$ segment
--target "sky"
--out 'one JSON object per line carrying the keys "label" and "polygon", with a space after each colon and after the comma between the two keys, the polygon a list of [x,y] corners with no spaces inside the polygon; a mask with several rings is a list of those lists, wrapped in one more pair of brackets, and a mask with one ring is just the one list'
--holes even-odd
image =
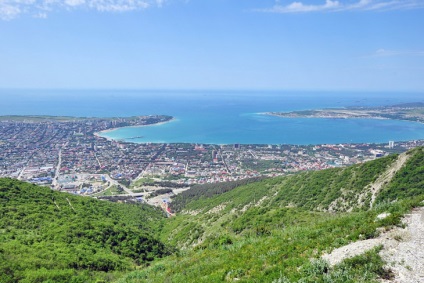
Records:
{"label": "sky", "polygon": [[264,90],[329,90],[360,91],[413,91],[424,92],[424,0],[133,0],[0,0],[0,88],[151,89],[241,89]]}

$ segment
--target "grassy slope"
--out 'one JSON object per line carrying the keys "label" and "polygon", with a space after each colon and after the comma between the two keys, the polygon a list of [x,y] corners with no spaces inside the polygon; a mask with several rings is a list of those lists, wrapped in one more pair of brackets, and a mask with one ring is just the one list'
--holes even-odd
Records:
{"label": "grassy slope", "polygon": [[219,195],[232,190],[238,187],[251,183],[257,182],[265,178],[262,177],[258,178],[252,178],[235,181],[221,183],[211,184],[206,184],[196,185],[192,186],[189,190],[183,192],[173,197],[173,200],[171,204],[171,210],[179,212],[187,206],[187,204],[196,200],[203,198],[210,198],[214,196]]}
{"label": "grassy slope", "polygon": [[420,195],[424,193],[424,148],[418,148],[415,150],[407,153],[411,156],[408,163],[397,173],[395,177],[389,185],[385,187],[376,200],[379,202],[389,201],[393,201],[397,199],[402,199],[415,196]]}
{"label": "grassy slope", "polygon": [[0,179],[0,282],[43,282],[49,279],[53,282],[86,282],[101,278],[107,281],[113,280],[115,274],[134,269],[138,265],[145,263],[161,256],[169,254],[169,249],[156,238],[157,224],[162,220],[161,212],[148,206],[115,204],[53,191],[48,188],[44,188],[10,179]]}
{"label": "grassy slope", "polygon": [[[386,277],[391,275],[382,269],[382,263],[377,250],[345,262],[331,269],[319,259],[311,262],[311,258],[319,258],[322,253],[356,240],[375,237],[377,227],[388,227],[399,224],[401,216],[424,199],[423,190],[424,174],[420,174],[424,162],[423,149],[419,148],[410,153],[413,157],[408,161],[403,170],[399,171],[383,191],[378,202],[372,210],[362,210],[358,208],[352,212],[327,213],[320,211],[341,196],[349,203],[357,203],[355,198],[370,183],[376,180],[397,157],[392,156],[364,164],[342,169],[334,169],[317,172],[308,172],[293,176],[266,180],[240,187],[214,197],[197,199],[187,203],[185,207],[185,213],[171,219],[162,229],[162,240],[178,245],[183,248],[180,253],[156,262],[150,267],[141,271],[132,272],[118,282],[230,282],[236,280],[240,282],[340,282],[374,282],[377,276]],[[391,216],[383,220],[376,221],[376,216],[383,212],[391,212]],[[404,185],[406,194],[400,193],[394,188],[400,183]],[[393,194],[398,198],[398,202],[392,203],[386,201],[393,198]]]}
{"label": "grassy slope", "polygon": [[[388,227],[399,224],[401,216],[424,199],[423,182],[424,150],[419,148],[409,153],[411,157],[407,163],[383,189],[373,210],[354,209],[351,213],[344,212],[348,205],[357,204],[356,198],[368,184],[376,180],[397,157],[393,156],[356,166],[315,172],[307,172],[287,177],[268,179],[238,187],[217,195],[215,191],[207,197],[199,198],[195,193],[190,201],[185,200],[183,212],[172,218],[164,220],[159,211],[147,206],[114,204],[60,193],[10,179],[0,179],[0,282],[92,282],[97,280],[127,282],[374,282],[377,277],[388,277],[376,250],[346,261],[338,266],[331,268],[319,258],[322,253],[356,240],[375,237],[377,227]],[[323,212],[327,207],[342,196],[345,202],[336,213]],[[178,246],[180,251],[162,259],[156,259],[171,253],[165,242],[172,246]],[[376,221],[376,216],[382,212],[391,212],[391,217]],[[121,275],[140,265],[146,267],[140,270],[131,272],[119,279]]]}

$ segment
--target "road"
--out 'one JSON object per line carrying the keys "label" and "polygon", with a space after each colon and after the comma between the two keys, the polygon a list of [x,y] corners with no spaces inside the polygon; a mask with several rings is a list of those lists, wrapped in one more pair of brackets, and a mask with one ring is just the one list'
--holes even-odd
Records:
{"label": "road", "polygon": [[97,161],[100,168],[102,167],[102,165],[95,152],[94,155]]}
{"label": "road", "polygon": [[106,196],[97,196],[100,197],[108,197],[106,198],[113,197],[138,197],[143,196],[147,193],[142,192],[144,193],[139,193],[123,194],[114,195]]}
{"label": "road", "polygon": [[18,180],[22,180],[22,176],[24,172],[26,169],[26,165],[25,165],[20,172],[17,178]]}
{"label": "road", "polygon": [[232,172],[230,171],[226,161],[223,155],[221,150],[218,150],[218,153],[222,160],[224,165],[226,168],[226,169],[229,174],[232,174]]}
{"label": "road", "polygon": [[57,189],[58,187],[58,179],[60,174],[60,170],[62,161],[62,149],[60,149],[58,155],[58,163],[55,171],[55,175],[52,182],[52,186]]}
{"label": "road", "polygon": [[104,175],[106,180],[112,185],[114,185],[122,187],[122,188],[127,194],[128,195],[133,196],[135,195],[132,191],[122,184],[121,184],[116,180],[112,179],[108,174],[106,174]]}

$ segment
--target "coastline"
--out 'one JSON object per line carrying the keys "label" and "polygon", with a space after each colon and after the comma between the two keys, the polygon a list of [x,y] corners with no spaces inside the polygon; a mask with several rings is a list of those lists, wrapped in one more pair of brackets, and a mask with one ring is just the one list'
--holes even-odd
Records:
{"label": "coastline", "polygon": [[156,123],[144,125],[138,125],[121,127],[111,128],[97,132],[96,131],[93,135],[100,138],[104,138],[108,140],[109,141],[119,141],[129,139],[133,138],[131,137],[127,138],[123,138],[119,139],[103,136],[102,134],[107,133],[109,133],[119,129],[128,128],[139,128],[151,126],[159,126],[178,120],[174,117],[173,116],[170,120]]}
{"label": "coastline", "polygon": [[390,106],[376,107],[346,108],[331,108],[302,110],[286,112],[262,112],[257,114],[264,115],[285,118],[303,118],[326,119],[364,119],[387,120],[394,120],[421,123],[419,124],[424,124],[424,103],[411,103],[394,105]]}
{"label": "coastline", "polygon": [[315,115],[317,116],[309,115],[300,115],[296,116],[286,115],[290,113],[282,113],[266,112],[258,113],[258,114],[268,116],[270,116],[282,118],[287,118],[291,119],[295,118],[314,119],[365,119],[386,120],[396,120],[401,121],[414,122],[414,121],[403,119],[394,119],[386,117],[374,116],[361,116],[363,117],[355,116],[323,116]]}
{"label": "coastline", "polygon": [[[172,121],[176,121],[179,119],[174,117],[167,121],[145,125],[139,125],[111,128],[94,133],[95,137],[103,138],[109,141],[132,143],[195,143],[219,145],[240,144],[266,144],[259,141],[246,141],[238,139],[233,141],[217,141],[213,140],[189,141],[172,141],[160,139],[161,140],[151,140],[150,137],[146,137],[139,133],[129,133],[127,137],[115,136],[117,137],[104,136],[103,134],[124,128],[133,128],[151,126],[159,126]],[[306,120],[363,120],[361,119],[367,120],[394,121],[419,124],[423,125],[423,122],[404,119],[396,119],[385,117],[381,117],[377,116],[373,117],[316,117],[284,117],[273,112],[256,112],[255,115],[275,116],[273,117],[293,119],[299,118],[301,119],[310,118]],[[348,143],[383,143],[387,140],[392,140],[396,142],[415,140],[422,140],[422,137],[397,137],[393,136],[385,139],[375,140],[363,140],[355,141],[351,139],[347,141],[316,141],[305,143],[297,141],[275,141],[267,142],[267,144],[296,144],[300,145],[315,144]]]}
{"label": "coastline", "polygon": [[268,116],[276,117],[281,118],[296,119],[334,119],[345,120],[352,119],[352,120],[356,119],[360,120],[361,119],[366,120],[364,119],[375,120],[386,120],[399,121],[413,123],[424,124],[424,121],[410,120],[409,119],[395,118],[376,116],[365,116],[367,117],[361,116],[363,117],[355,116],[322,116],[304,115],[292,116],[285,114],[287,113],[282,114],[270,112],[263,112],[257,114]]}

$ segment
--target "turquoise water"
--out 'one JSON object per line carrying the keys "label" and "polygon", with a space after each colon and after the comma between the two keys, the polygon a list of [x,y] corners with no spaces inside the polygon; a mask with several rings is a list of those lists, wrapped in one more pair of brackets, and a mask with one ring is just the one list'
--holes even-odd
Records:
{"label": "turquoise water", "polygon": [[134,142],[158,142],[171,143],[175,142],[229,144],[235,143],[248,144],[301,144],[381,142],[424,139],[424,124],[403,121],[363,119],[291,119],[263,115],[262,112],[302,110],[333,107],[390,105],[409,102],[424,102],[424,93],[377,93],[355,92],[287,92],[265,91],[184,91],[88,90],[0,90],[1,106],[0,115],[16,114],[23,115],[60,115],[90,117],[103,117],[163,114],[175,117],[173,121],[160,125],[131,128],[122,128],[102,135],[106,137]]}

